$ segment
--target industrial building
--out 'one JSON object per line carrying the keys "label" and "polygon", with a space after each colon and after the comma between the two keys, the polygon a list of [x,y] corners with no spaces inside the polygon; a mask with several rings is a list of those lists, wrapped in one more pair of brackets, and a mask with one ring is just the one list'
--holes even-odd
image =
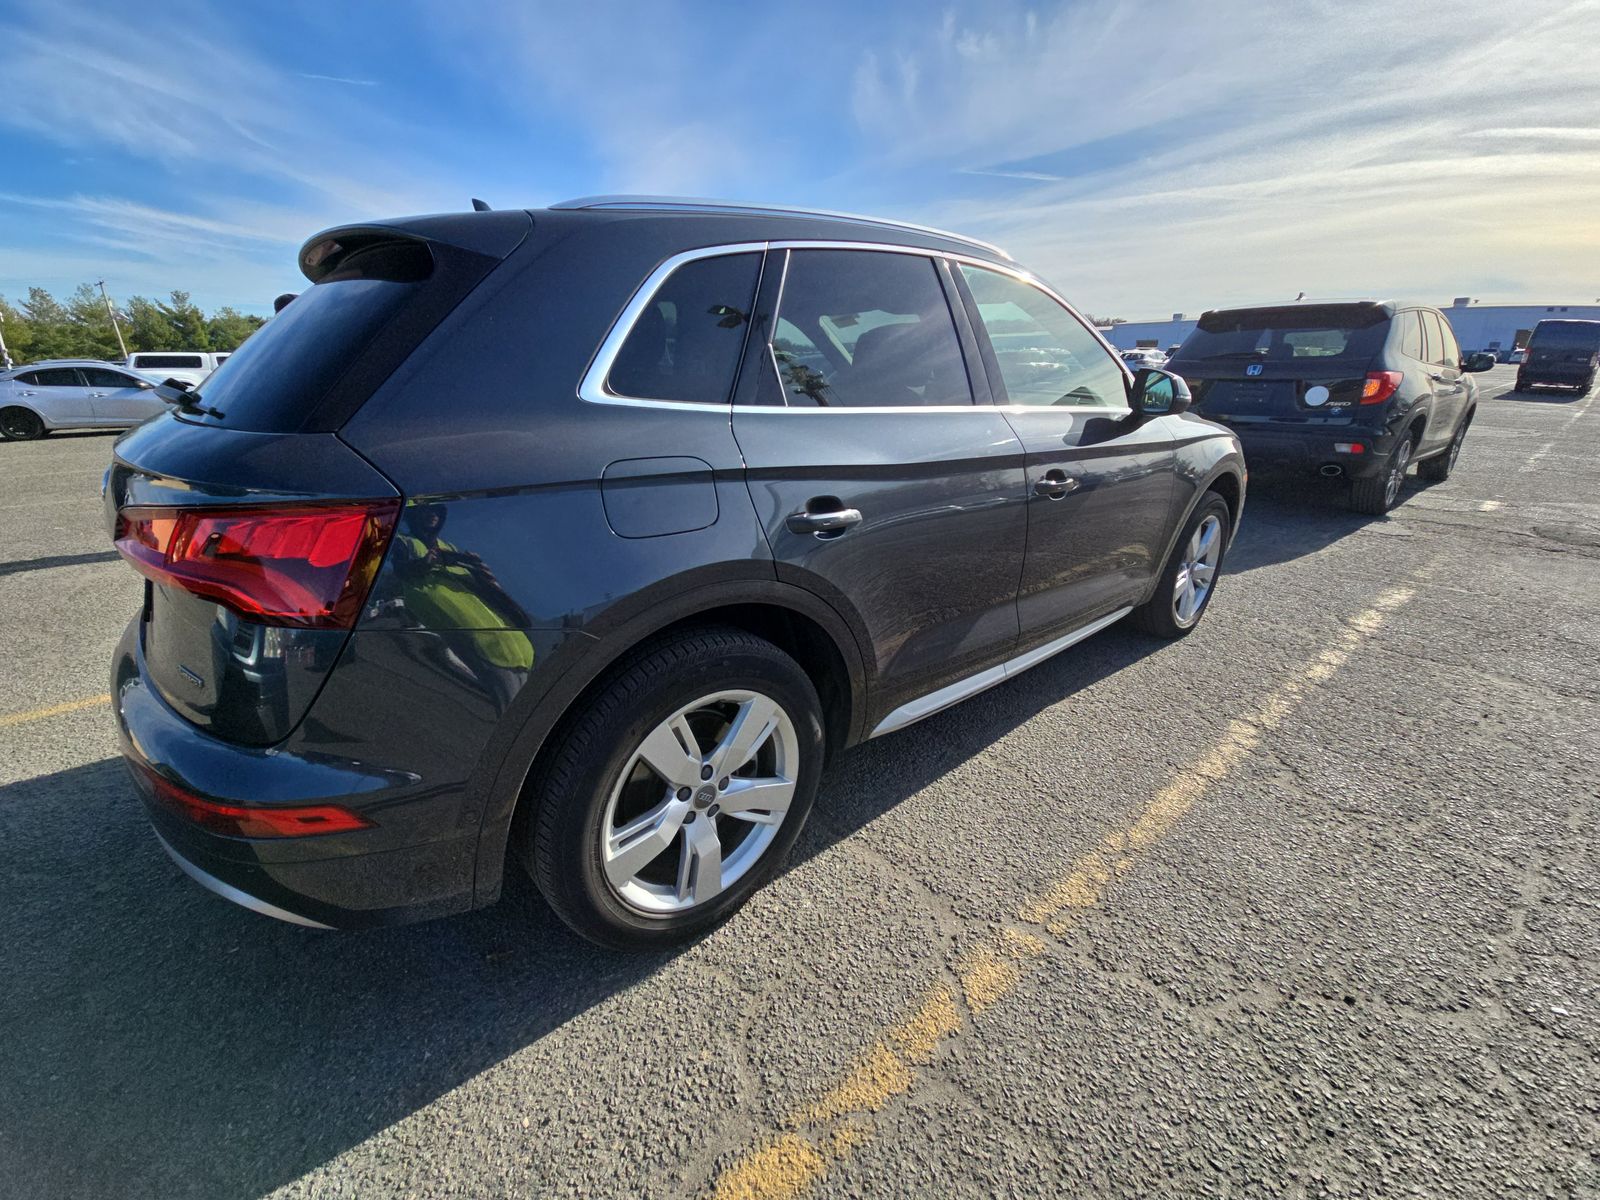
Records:
{"label": "industrial building", "polygon": [[[1459,297],[1441,309],[1449,319],[1463,351],[1489,350],[1506,351],[1524,345],[1537,322],[1546,318],[1600,320],[1600,302],[1589,304],[1499,304],[1482,303],[1469,297]],[[1198,317],[1176,312],[1168,321],[1121,321],[1101,327],[1101,332],[1119,349],[1152,346],[1164,350],[1181,343],[1195,327]]]}

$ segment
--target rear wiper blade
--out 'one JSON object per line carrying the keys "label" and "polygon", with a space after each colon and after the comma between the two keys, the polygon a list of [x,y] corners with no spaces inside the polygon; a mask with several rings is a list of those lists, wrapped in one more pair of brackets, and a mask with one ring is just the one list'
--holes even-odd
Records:
{"label": "rear wiper blade", "polygon": [[203,404],[201,394],[191,387],[179,387],[174,379],[166,382],[154,384],[153,388],[161,399],[175,405],[182,411],[198,415],[214,417],[220,419],[225,415],[221,410]]}
{"label": "rear wiper blade", "polygon": [[1202,357],[1201,361],[1210,361],[1241,358],[1264,357],[1267,352],[1263,349],[1254,349],[1252,350],[1223,352]]}

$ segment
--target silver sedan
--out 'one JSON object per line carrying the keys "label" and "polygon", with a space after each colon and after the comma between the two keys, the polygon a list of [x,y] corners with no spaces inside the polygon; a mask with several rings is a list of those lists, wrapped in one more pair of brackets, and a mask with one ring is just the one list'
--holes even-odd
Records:
{"label": "silver sedan", "polygon": [[0,372],[0,438],[7,440],[30,440],[60,429],[129,428],[167,410],[168,405],[156,394],[155,381],[129,370],[93,360],[60,360],[33,364]]}

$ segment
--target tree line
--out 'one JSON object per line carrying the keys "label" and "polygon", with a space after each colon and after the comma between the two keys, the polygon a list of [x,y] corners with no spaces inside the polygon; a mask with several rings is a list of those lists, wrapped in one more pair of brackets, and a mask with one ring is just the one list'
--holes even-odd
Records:
{"label": "tree line", "polygon": [[[12,359],[19,364],[59,358],[117,359],[122,355],[104,299],[94,285],[81,283],[64,302],[42,287],[31,287],[26,300],[15,305],[0,295],[0,335]],[[128,351],[191,350],[232,351],[266,321],[225,306],[208,315],[184,291],[174,290],[165,300],[134,296],[115,310]]]}

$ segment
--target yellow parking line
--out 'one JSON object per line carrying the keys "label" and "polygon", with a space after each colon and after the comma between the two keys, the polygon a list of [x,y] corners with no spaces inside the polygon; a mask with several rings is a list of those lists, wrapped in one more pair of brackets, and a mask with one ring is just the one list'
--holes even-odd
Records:
{"label": "yellow parking line", "polygon": [[1135,818],[1078,859],[1069,873],[1017,911],[1016,921],[956,964],[960,988],[940,984],[925,994],[911,1018],[888,1030],[848,1067],[839,1082],[817,1099],[793,1110],[773,1134],[730,1164],[713,1182],[714,1200],[794,1200],[807,1192],[872,1135],[871,1116],[919,1084],[920,1071],[947,1038],[973,1023],[1017,987],[1030,963],[1046,954],[1049,946],[1028,926],[1060,935],[1103,900],[1116,878],[1173,829],[1211,785],[1225,778],[1301,705],[1316,687],[1326,684],[1361,644],[1380,630],[1388,614],[1413,598],[1413,588],[1399,587],[1383,592],[1370,607],[1350,620],[1335,642],[1247,715],[1232,722],[1216,744],[1162,788]]}
{"label": "yellow parking line", "polygon": [[82,710],[109,703],[111,699],[109,693],[96,696],[67,702],[37,709],[0,715],[0,728],[8,727]]}

